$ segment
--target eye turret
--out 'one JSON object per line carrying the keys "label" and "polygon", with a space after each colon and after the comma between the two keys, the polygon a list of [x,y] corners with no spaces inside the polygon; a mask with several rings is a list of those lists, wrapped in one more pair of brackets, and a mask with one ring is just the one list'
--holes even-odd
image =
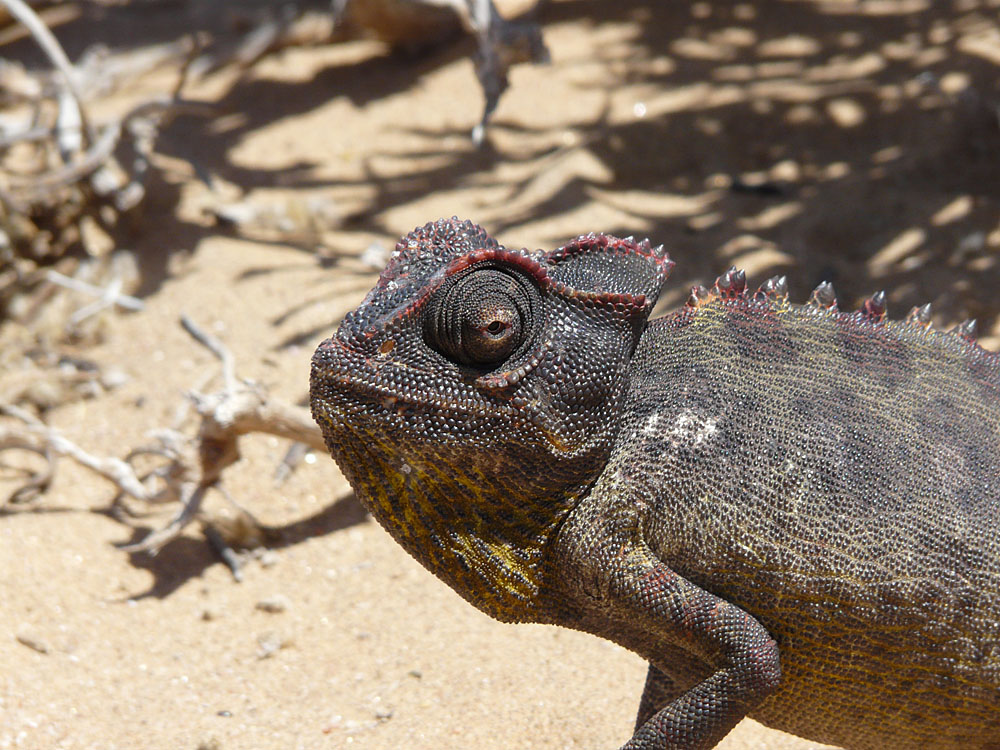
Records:
{"label": "eye turret", "polygon": [[532,282],[519,272],[490,266],[474,267],[446,282],[432,295],[424,321],[424,337],[429,346],[456,362],[482,368],[490,368],[508,359],[524,344],[534,326],[539,304],[539,292]]}

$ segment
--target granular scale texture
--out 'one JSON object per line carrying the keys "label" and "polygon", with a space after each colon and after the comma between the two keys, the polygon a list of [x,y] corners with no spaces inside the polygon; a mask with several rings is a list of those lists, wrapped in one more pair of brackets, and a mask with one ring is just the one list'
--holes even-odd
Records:
{"label": "granular scale texture", "polygon": [[995,356],[956,336],[910,325],[744,297],[683,309],[651,324],[632,360],[631,387],[616,448],[589,501],[640,504],[648,544],[659,559],[687,580],[753,614],[777,642],[783,676],[779,688],[750,714],[763,722],[803,736],[853,747],[978,747],[1000,739],[1000,397]]}
{"label": "granular scale texture", "polygon": [[661,248],[627,239],[588,234],[549,254],[505,249],[474,225],[454,219],[428,224],[402,240],[377,286],[313,357],[312,407],[333,455],[367,507],[410,553],[477,607],[500,619],[556,623],[608,637],[651,662],[634,734],[625,749],[712,748],[745,714],[804,737],[852,748],[1000,748],[1000,357],[975,345],[971,324],[950,333],[932,331],[928,307],[915,309],[904,323],[887,321],[884,294],[873,295],[854,313],[840,312],[831,286],[818,286],[807,305],[789,304],[784,279],[772,279],[752,293],[736,268],[720,276],[712,288],[695,287],[687,306],[654,322],[646,319],[673,264]]}

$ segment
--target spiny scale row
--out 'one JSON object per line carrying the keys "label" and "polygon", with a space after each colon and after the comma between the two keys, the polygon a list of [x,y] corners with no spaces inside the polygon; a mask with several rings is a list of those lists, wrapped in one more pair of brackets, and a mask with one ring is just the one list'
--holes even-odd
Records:
{"label": "spiny scale row", "polygon": [[638,240],[632,235],[629,235],[622,240],[624,243],[635,246],[642,252],[648,255],[667,262],[671,268],[675,263],[670,260],[663,244],[653,246],[649,238]]}
{"label": "spiny scale row", "polygon": [[[711,289],[698,285],[692,286],[686,306],[697,307],[713,299],[736,299],[747,296],[746,274],[734,266],[717,278]],[[806,304],[812,309],[839,312],[838,302],[831,282],[824,281],[813,290]],[[873,323],[879,323],[885,320],[887,312],[885,291],[879,291],[864,300],[858,312],[859,316]],[[779,275],[770,278],[759,287],[754,294],[754,298],[787,302],[788,294],[787,276]],[[927,329],[931,327],[931,303],[913,308],[905,318],[905,322]],[[950,330],[973,344],[977,338],[977,325],[975,319],[967,319]]]}

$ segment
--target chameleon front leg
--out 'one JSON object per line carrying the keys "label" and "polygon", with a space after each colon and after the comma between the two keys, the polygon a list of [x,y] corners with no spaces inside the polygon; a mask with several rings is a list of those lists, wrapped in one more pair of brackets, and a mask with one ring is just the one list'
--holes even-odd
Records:
{"label": "chameleon front leg", "polygon": [[637,714],[634,730],[638,731],[648,720],[662,708],[677,698],[685,691],[675,678],[661,670],[653,664],[649,664],[647,675]]}
{"label": "chameleon front leg", "polygon": [[[640,709],[640,724],[622,750],[707,750],[715,746],[745,715],[777,687],[781,673],[777,645],[765,628],[747,612],[686,580],[657,558],[644,543],[622,540],[594,542],[602,535],[591,530],[563,536],[562,552],[573,559],[562,558],[562,570],[578,572],[572,579],[562,576],[562,593],[575,604],[572,625],[609,639],[641,655],[653,666]],[[568,540],[588,540],[579,546]]]}
{"label": "chameleon front leg", "polygon": [[[668,681],[665,672],[655,667],[663,677],[654,676],[645,708],[650,714],[621,750],[692,750],[713,747],[755,706],[776,688],[781,677],[777,646],[764,627],[744,610],[698,587],[669,568],[641,544],[621,558],[612,573],[608,593],[611,613],[615,613],[619,628],[630,634],[623,643],[670,670],[670,675],[691,671],[691,665],[699,663],[704,677],[678,695],[671,695],[671,686],[688,680]],[[680,649],[688,656],[672,666],[668,659]],[[653,705],[658,696],[669,702],[654,709]]]}

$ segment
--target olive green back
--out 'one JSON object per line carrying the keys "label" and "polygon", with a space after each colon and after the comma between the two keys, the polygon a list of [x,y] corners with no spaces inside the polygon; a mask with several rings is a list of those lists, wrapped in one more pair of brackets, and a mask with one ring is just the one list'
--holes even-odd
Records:
{"label": "olive green back", "polygon": [[753,715],[766,723],[824,741],[856,747],[882,747],[882,736],[908,738],[913,746],[987,747],[1000,736],[1000,358],[956,334],[931,331],[916,323],[896,323],[744,295],[736,299],[714,298],[650,323],[632,362],[630,394],[614,454],[595,491],[648,503],[646,541],[678,573],[757,616],[780,644],[783,684]]}

